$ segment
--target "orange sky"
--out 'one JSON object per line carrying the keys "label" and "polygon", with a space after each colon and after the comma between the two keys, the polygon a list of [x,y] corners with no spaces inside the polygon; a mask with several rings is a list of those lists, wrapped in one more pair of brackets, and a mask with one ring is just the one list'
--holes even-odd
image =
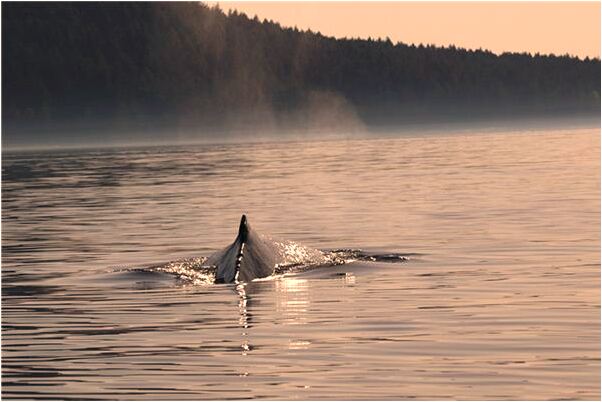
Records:
{"label": "orange sky", "polygon": [[301,29],[309,28],[328,36],[343,37],[390,37],[393,42],[400,41],[405,43],[446,45],[453,44],[460,47],[489,49],[497,53],[505,51],[522,51],[596,57],[600,57],[600,2],[379,2],[262,2],[220,1],[219,6],[225,10],[234,8],[253,17],[272,19],[286,26],[296,26]]}

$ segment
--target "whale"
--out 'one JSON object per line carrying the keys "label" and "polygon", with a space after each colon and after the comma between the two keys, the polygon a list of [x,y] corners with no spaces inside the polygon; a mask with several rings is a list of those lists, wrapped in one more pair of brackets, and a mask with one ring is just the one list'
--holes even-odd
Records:
{"label": "whale", "polygon": [[[134,272],[137,278],[144,273],[170,274],[176,277],[180,283],[191,283],[201,285],[228,283],[244,285],[258,279],[276,279],[282,276],[300,274],[317,269],[352,263],[356,261],[384,263],[404,262],[413,257],[421,257],[421,253],[402,253],[343,248],[320,250],[304,246],[293,241],[276,239],[268,235],[259,233],[250,226],[247,216],[243,214],[240,220],[236,237],[230,245],[208,256],[185,257],[172,261],[137,267],[117,267],[114,271],[127,274]],[[333,271],[317,270],[326,275],[331,275]],[[148,278],[140,282],[147,286]]]}
{"label": "whale", "polygon": [[254,230],[249,223],[247,216],[243,214],[240,221],[237,235],[233,243],[221,250],[216,252],[207,258],[203,265],[215,267],[215,283],[249,282],[256,279],[269,277],[288,268],[299,266],[316,266],[329,264],[333,261],[322,251],[304,246],[288,240],[277,240],[267,235],[261,234]]}

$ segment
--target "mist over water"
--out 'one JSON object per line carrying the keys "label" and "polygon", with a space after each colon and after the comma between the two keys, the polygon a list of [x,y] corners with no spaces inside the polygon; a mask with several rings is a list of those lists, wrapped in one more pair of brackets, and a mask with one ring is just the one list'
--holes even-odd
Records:
{"label": "mist over water", "polygon": [[[273,111],[264,110],[266,115],[253,116],[253,125],[244,125],[250,122],[242,117],[229,128],[215,128],[193,124],[178,124],[171,121],[155,121],[151,115],[143,125],[127,120],[119,121],[105,120],[101,118],[69,123],[33,125],[27,128],[9,125],[9,134],[2,137],[2,146],[5,151],[39,150],[86,149],[162,146],[166,147],[196,145],[241,144],[272,142],[299,142],[329,140],[352,140],[398,138],[450,135],[471,135],[475,133],[493,133],[550,131],[584,129],[600,126],[600,115],[577,111],[570,117],[563,115],[515,115],[511,113],[506,117],[488,118],[481,116],[471,116],[469,110],[461,115],[431,114],[427,116],[417,116],[402,123],[387,123],[386,118],[377,126],[368,126],[343,99],[331,94],[318,97],[311,109],[288,114],[284,120],[276,120]],[[330,99],[334,104],[322,104]]]}
{"label": "mist over water", "polygon": [[[2,394],[3,398],[220,399],[229,398],[324,399],[600,399],[600,129],[479,133],[391,138],[104,149],[4,152],[2,159]],[[402,264],[357,262],[244,285],[194,285],[165,274],[122,270],[188,257],[205,256],[233,241],[241,213],[247,213],[256,230],[318,248],[349,248],[410,254],[412,258]]]}

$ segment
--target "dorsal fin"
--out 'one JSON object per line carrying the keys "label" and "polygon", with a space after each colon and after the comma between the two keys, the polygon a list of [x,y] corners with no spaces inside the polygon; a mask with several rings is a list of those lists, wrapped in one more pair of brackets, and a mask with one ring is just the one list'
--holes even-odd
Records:
{"label": "dorsal fin", "polygon": [[249,228],[246,216],[244,213],[241,218],[237,239],[238,240],[242,243],[248,242],[247,241],[247,240],[249,232]]}

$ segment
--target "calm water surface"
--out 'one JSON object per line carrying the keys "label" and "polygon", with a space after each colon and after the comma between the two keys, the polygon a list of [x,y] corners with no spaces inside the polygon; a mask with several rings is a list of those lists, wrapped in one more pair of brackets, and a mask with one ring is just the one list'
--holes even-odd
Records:
{"label": "calm water surface", "polygon": [[[259,398],[290,399],[600,399],[600,130],[458,135],[396,139],[53,152],[4,153],[2,163],[2,392],[3,398],[186,399]],[[241,286],[189,284],[169,275],[121,270],[185,257],[206,255],[232,241],[243,211],[257,230],[319,248],[355,248],[417,254],[403,264],[358,262]]]}

